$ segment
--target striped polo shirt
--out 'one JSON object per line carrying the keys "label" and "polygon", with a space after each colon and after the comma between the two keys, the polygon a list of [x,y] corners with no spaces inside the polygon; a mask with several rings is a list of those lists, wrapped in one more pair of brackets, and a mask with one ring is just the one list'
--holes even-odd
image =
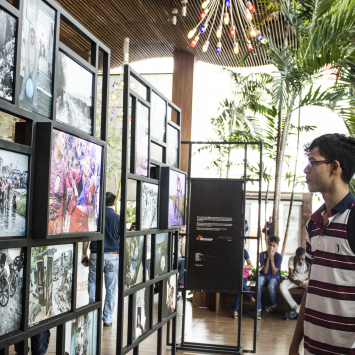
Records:
{"label": "striped polo shirt", "polygon": [[347,232],[347,224],[350,212],[355,204],[355,198],[350,191],[345,198],[328,213],[328,224],[324,227],[323,216],[326,208],[325,204],[310,217],[315,222],[312,231],[307,231],[306,254],[306,262],[312,264],[305,309],[304,332],[304,341],[305,355],[312,354],[355,354],[355,254],[348,241]]}

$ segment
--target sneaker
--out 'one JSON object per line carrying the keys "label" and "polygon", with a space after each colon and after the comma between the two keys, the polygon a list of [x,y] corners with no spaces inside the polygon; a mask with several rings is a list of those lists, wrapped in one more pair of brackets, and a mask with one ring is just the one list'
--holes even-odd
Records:
{"label": "sneaker", "polygon": [[234,319],[238,318],[238,312],[234,311],[233,313],[233,317]]}
{"label": "sneaker", "polygon": [[287,312],[285,316],[286,320],[290,320],[291,319],[299,317],[298,316],[298,312],[297,314],[296,310],[292,310],[288,312]]}
{"label": "sneaker", "polygon": [[262,316],[262,312],[263,311],[259,310],[257,312],[257,319],[261,320]]}
{"label": "sneaker", "polygon": [[110,323],[108,323],[104,322],[103,325],[105,327],[111,327],[112,326],[112,322]]}
{"label": "sneaker", "polygon": [[264,313],[272,313],[274,310],[276,306],[277,305],[273,306],[267,306],[264,311],[266,312]]}

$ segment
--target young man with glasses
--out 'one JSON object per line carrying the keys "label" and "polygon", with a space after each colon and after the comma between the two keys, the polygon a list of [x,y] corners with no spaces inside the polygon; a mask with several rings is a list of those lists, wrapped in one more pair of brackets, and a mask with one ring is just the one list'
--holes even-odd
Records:
{"label": "young man with glasses", "polygon": [[309,163],[304,170],[309,191],[321,193],[325,203],[313,214],[307,224],[306,260],[311,266],[308,287],[303,298],[293,339],[290,348],[289,354],[299,354],[299,346],[304,336],[304,354],[355,354],[355,216],[355,198],[349,190],[349,183],[355,172],[355,138],[349,137],[339,134],[327,134],[317,138],[309,145],[305,146],[305,152],[308,156]]}

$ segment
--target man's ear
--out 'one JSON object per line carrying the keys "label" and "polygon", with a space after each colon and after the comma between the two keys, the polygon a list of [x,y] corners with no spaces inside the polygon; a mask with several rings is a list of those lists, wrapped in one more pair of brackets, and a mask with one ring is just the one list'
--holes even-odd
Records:
{"label": "man's ear", "polygon": [[339,171],[340,175],[342,171],[339,161],[335,160],[332,164],[332,173],[338,173]]}

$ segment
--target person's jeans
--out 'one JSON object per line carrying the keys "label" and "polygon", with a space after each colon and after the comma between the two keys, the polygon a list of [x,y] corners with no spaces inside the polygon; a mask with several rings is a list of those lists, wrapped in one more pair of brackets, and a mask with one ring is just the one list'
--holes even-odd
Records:
{"label": "person's jeans", "polygon": [[[31,354],[34,355],[45,355],[47,351],[49,344],[50,336],[50,332],[51,331],[47,330],[32,337],[31,338]],[[13,345],[15,346],[14,347],[16,354],[19,352],[19,348],[17,343]],[[29,348],[28,351],[30,350]]]}
{"label": "person's jeans", "polygon": [[[235,301],[234,311],[237,312],[239,312],[239,294],[236,294]],[[249,291],[249,289],[247,285],[247,278],[244,278],[243,281],[243,291]],[[252,294],[246,294],[244,295],[249,301],[254,298]]]}
{"label": "person's jeans", "polygon": [[[285,299],[288,303],[291,308],[291,309],[296,310],[297,313],[299,313],[299,306],[292,297],[289,291],[289,289],[293,288],[297,288],[300,286],[298,286],[289,280],[285,280],[281,283],[280,288],[281,293]],[[307,282],[305,285],[301,286],[302,288],[306,289],[307,287]]]}
{"label": "person's jeans", "polygon": [[[104,253],[104,272],[106,295],[104,304],[103,317],[103,323],[112,323],[112,315],[115,308],[118,285],[118,265],[119,259],[118,254],[114,255],[110,253]],[[97,254],[94,253],[90,255],[88,284],[89,300],[90,303],[95,302],[96,284],[96,272]]]}
{"label": "person's jeans", "polygon": [[185,258],[181,257],[178,257],[178,266],[179,274],[178,281],[178,285],[184,285],[184,276],[185,262]]}
{"label": "person's jeans", "polygon": [[258,310],[262,310],[261,299],[262,289],[265,283],[266,286],[267,284],[267,288],[270,299],[271,305],[273,307],[275,307],[277,303],[276,302],[276,293],[275,289],[279,284],[279,280],[275,278],[268,280],[266,280],[265,275],[259,275],[258,292]]}

